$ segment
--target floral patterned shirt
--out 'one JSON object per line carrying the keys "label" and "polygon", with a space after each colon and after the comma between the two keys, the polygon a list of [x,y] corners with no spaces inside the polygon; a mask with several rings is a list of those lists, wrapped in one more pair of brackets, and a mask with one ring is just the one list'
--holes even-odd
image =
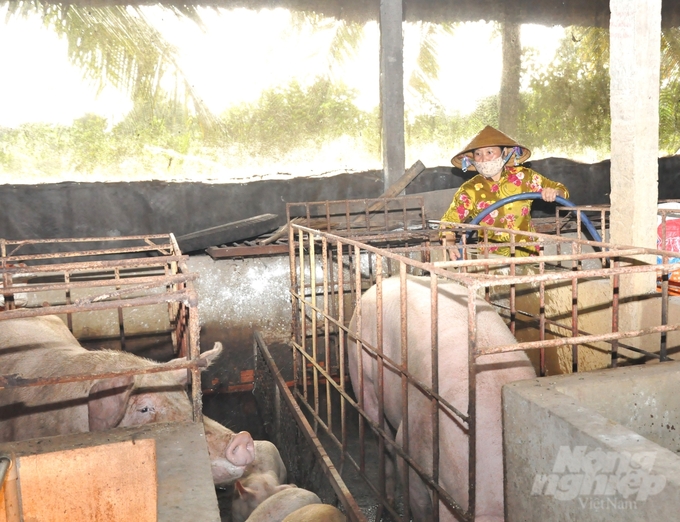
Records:
{"label": "floral patterned shirt", "polygon": [[[552,181],[531,169],[521,166],[506,166],[498,182],[485,178],[478,174],[461,185],[455,194],[451,206],[440,220],[455,223],[469,222],[483,210],[499,200],[512,195],[528,192],[540,192],[546,187],[563,190],[565,200],[570,196],[564,184]],[[482,220],[480,225],[531,232],[535,231],[531,221],[530,213],[532,200],[517,200],[493,211]],[[537,250],[532,245],[522,248],[516,247],[515,256],[525,256],[536,254]],[[495,232],[488,240],[496,242],[509,242],[511,236],[507,233]],[[490,252],[500,255],[510,256],[510,246],[490,247]],[[517,242],[527,242],[529,238],[516,235]]]}

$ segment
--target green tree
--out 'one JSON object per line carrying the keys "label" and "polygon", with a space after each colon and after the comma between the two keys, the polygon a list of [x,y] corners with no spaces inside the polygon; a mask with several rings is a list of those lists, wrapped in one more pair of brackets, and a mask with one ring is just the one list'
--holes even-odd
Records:
{"label": "green tree", "polygon": [[[525,58],[526,73],[531,76],[529,91],[522,95],[522,118],[518,138],[537,146],[571,152],[577,152],[587,148],[597,150],[603,155],[608,155],[610,148],[610,133],[611,119],[609,101],[609,31],[601,28],[571,27],[557,52],[556,59],[545,70],[539,69],[529,56]],[[659,148],[662,154],[673,154],[680,146],[680,28],[667,28],[662,31],[661,43]]]}
{"label": "green tree", "polygon": [[552,63],[546,69],[540,69],[530,58],[525,61],[530,77],[529,89],[522,97],[521,121],[517,138],[538,147],[562,150],[566,152],[578,152],[588,148],[598,150],[604,153],[609,150],[610,131],[608,55],[608,38],[606,48],[602,47],[604,30],[596,28],[571,28],[562,42]]}
{"label": "green tree", "polygon": [[366,134],[366,142],[370,143],[370,135],[377,132],[377,121],[374,116],[359,110],[353,102],[356,93],[341,84],[332,83],[329,78],[318,78],[310,87],[303,87],[296,81],[284,87],[278,87],[265,91],[256,102],[238,106],[226,111],[222,116],[222,127],[224,131],[224,146],[239,146],[245,152],[261,156],[277,157],[295,149],[309,147],[314,148],[345,135],[354,136]]}
{"label": "green tree", "polygon": [[[40,14],[44,25],[68,42],[68,59],[80,68],[85,79],[95,84],[100,90],[109,85],[127,93],[136,105],[140,104],[153,109],[155,101],[169,102],[175,105],[175,112],[186,117],[193,111],[205,131],[213,130],[216,122],[213,116],[194,91],[177,62],[177,49],[168,43],[146,18],[140,6],[121,6],[87,7],[46,3],[34,0],[0,2],[8,7],[8,18]],[[180,6],[167,4],[163,7],[171,14],[187,18],[204,27],[195,6]],[[172,77],[176,87],[172,98],[162,89],[161,82],[165,77]]]}

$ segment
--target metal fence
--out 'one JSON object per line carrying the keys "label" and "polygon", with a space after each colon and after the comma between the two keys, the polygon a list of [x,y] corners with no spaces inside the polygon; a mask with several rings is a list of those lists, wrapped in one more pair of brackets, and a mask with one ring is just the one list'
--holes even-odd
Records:
{"label": "metal fence", "polygon": [[[579,352],[594,349],[607,355],[610,368],[639,356],[665,361],[670,349],[680,346],[676,332],[680,327],[680,321],[669,321],[668,279],[680,266],[669,262],[674,252],[614,245],[586,239],[577,231],[573,237],[557,234],[511,232],[509,246],[514,247],[521,235],[540,248],[540,256],[501,258],[489,255],[489,233],[496,229],[467,225],[453,227],[462,241],[453,245],[439,241],[439,231],[382,220],[379,226],[353,235],[350,227],[305,219],[309,226],[293,221],[289,212],[289,235],[293,326],[293,368],[295,379],[290,406],[306,419],[323,446],[315,449],[328,457],[342,478],[354,473],[363,479],[360,486],[346,488],[353,500],[341,503],[361,508],[349,518],[361,520],[369,503],[377,504],[377,519],[386,511],[394,519],[409,520],[410,507],[407,494],[395,503],[388,496],[385,449],[395,453],[426,485],[432,495],[436,520],[439,500],[463,519],[474,519],[476,459],[469,459],[468,507],[438,482],[442,464],[438,461],[439,433],[436,421],[431,436],[432,454],[426,464],[409,453],[408,440],[397,444],[382,415],[386,390],[378,389],[380,418],[374,420],[364,407],[362,393],[352,389],[346,364],[348,341],[378,362],[379,372],[395,374],[402,383],[400,403],[408,420],[408,393],[423,394],[431,406],[433,420],[441,414],[455,417],[468,428],[469,455],[475,455],[476,361],[481,355],[521,350],[536,353],[535,362],[538,375],[546,375],[546,357],[560,351],[571,355],[571,371],[579,371]],[[467,339],[458,340],[469,353],[467,408],[458,409],[437,393],[438,380],[437,357],[433,357],[432,374],[426,383],[409,371],[406,328],[417,320],[407,315],[405,282],[410,275],[427,276],[431,290],[429,333],[434,353],[453,340],[438,338],[438,286],[454,282],[467,291]],[[350,329],[350,319],[361,322],[361,295],[374,284],[380,297],[385,279],[393,277],[401,281],[401,360],[390,359],[382,352],[383,326],[378,318],[376,343],[359,337],[360,328]],[[650,325],[625,329],[620,317],[635,299],[626,300],[628,279],[638,277],[658,279],[658,292],[640,298],[660,312]],[[522,342],[488,347],[477,345],[477,296],[491,303]],[[608,293],[604,331],[590,332],[583,328],[581,319],[602,305],[586,309],[588,285],[595,281],[604,283]],[[581,211],[600,214],[602,237],[606,237],[607,209],[563,208],[580,222]],[[361,201],[365,208],[345,217],[351,221],[365,215],[368,224],[372,212],[380,212],[379,201]],[[567,308],[552,316],[550,306],[557,291],[569,294]],[[565,232],[567,220],[557,214],[556,230]],[[536,305],[534,311],[521,308],[528,295]],[[450,260],[451,248],[461,249],[462,259]],[[407,488],[409,473],[401,472],[402,487]],[[472,233],[479,238],[474,245],[467,241]],[[379,296],[375,306],[382,306]],[[357,500],[368,495],[371,500]]]}
{"label": "metal fence", "polygon": [[[0,240],[0,265],[2,305],[0,313],[0,328],[3,320],[54,314],[62,317],[72,332],[83,323],[98,323],[98,329],[108,333],[94,337],[99,342],[113,342],[117,349],[125,350],[133,337],[148,335],[148,317],[153,317],[158,324],[156,334],[165,335],[171,340],[175,354],[188,360],[150,367],[96,374],[76,374],[50,379],[24,379],[19,376],[0,375],[0,389],[17,386],[36,386],[136,374],[170,371],[185,368],[191,372],[191,396],[194,420],[202,421],[202,405],[200,371],[199,323],[196,294],[193,285],[196,275],[190,272],[173,234],[160,235],[32,240]],[[141,322],[135,318],[146,312],[148,316]]]}

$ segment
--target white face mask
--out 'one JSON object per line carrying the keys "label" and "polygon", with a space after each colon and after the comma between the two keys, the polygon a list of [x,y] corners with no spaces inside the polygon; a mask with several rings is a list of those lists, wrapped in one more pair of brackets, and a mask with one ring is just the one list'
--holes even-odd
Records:
{"label": "white face mask", "polygon": [[482,162],[478,162],[472,161],[472,162],[476,169],[483,177],[488,178],[492,178],[501,172],[505,164],[509,158],[509,156],[505,158],[501,156],[493,160]]}

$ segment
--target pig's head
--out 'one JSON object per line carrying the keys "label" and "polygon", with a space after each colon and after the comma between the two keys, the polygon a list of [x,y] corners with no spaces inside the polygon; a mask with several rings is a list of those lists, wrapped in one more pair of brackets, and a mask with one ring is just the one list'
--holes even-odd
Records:
{"label": "pig's head", "polygon": [[204,417],[204,427],[210,458],[213,478],[215,485],[227,485],[233,483],[242,476],[246,468],[254,459],[255,453],[253,440],[250,434],[245,431],[235,433],[208,417]]}
{"label": "pig's head", "polygon": [[[192,406],[186,391],[188,370],[179,370],[133,376],[126,376],[95,381],[90,389],[88,404],[89,431],[101,431],[117,427],[127,427],[159,422],[180,422],[193,420]],[[211,462],[213,478],[216,485],[231,484],[244,474],[245,467],[254,460],[254,441],[248,432],[236,433],[204,416],[204,428]],[[126,352],[103,352],[96,352],[107,368],[122,368],[158,364]],[[215,342],[215,347],[199,356],[209,364],[222,352],[222,345]]]}

